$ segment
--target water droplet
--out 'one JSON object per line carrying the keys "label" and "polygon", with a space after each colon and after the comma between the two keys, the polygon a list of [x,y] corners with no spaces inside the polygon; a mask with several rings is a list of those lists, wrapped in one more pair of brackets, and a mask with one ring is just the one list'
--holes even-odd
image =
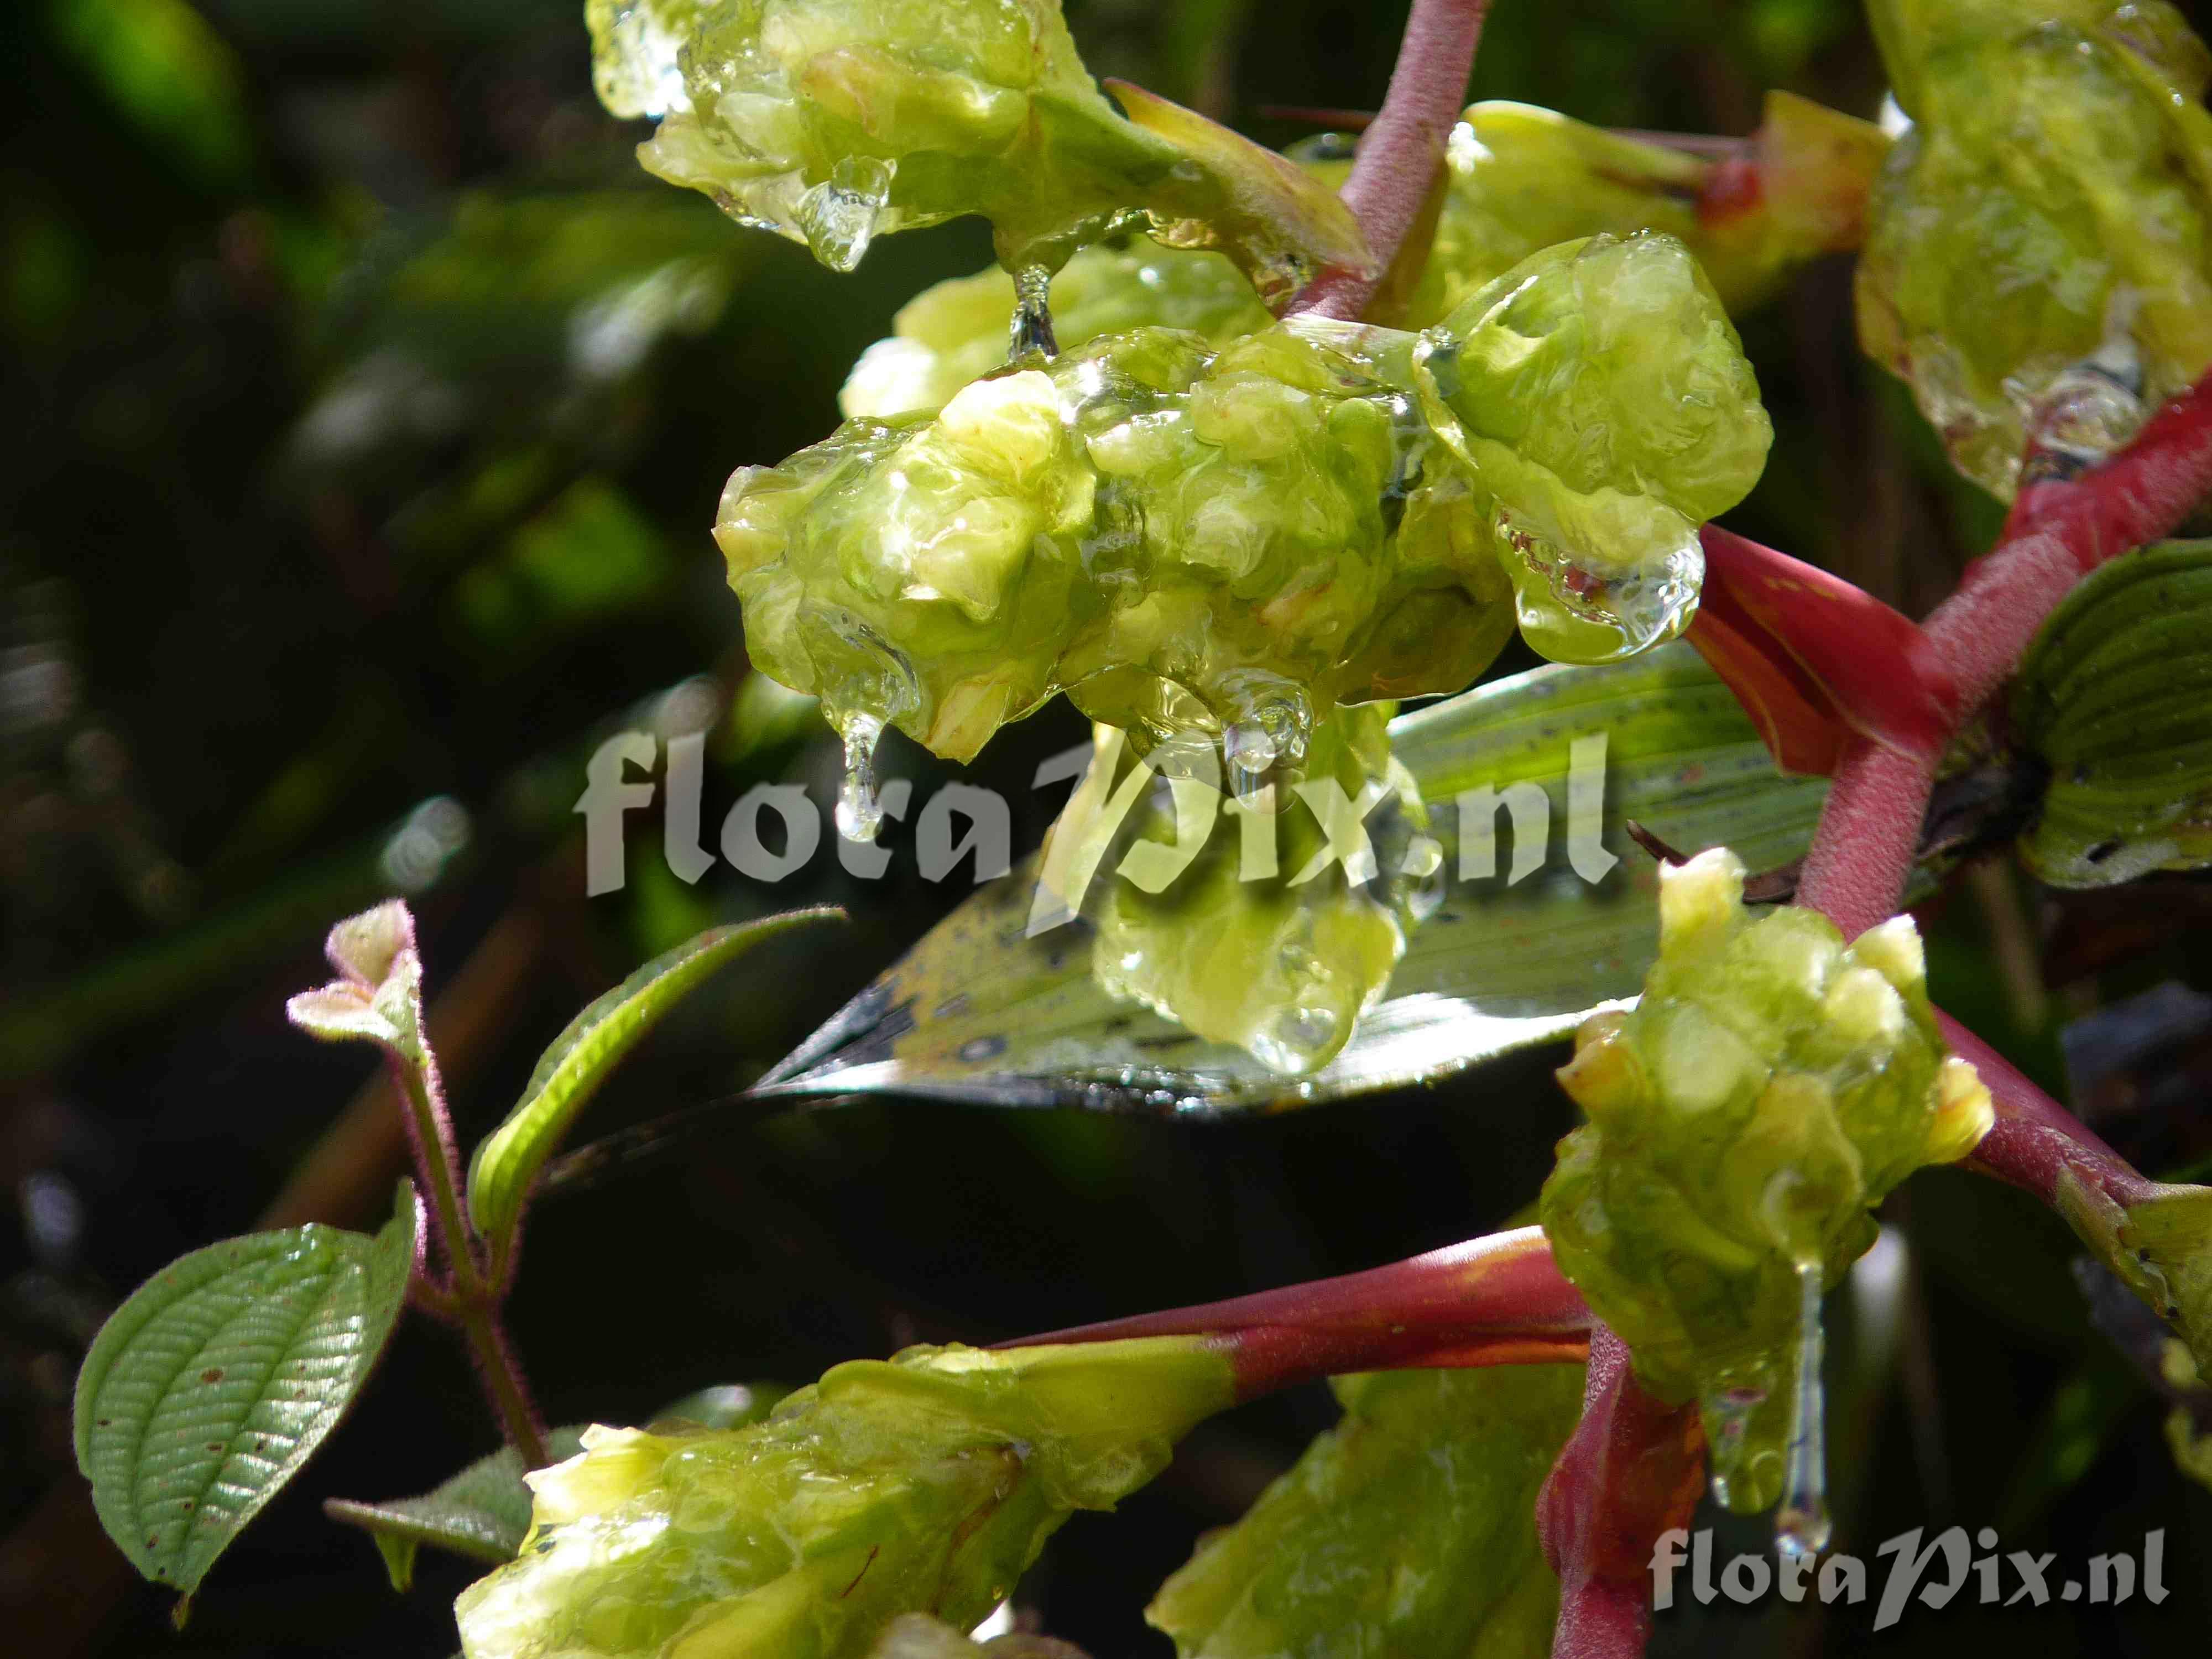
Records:
{"label": "water droplet", "polygon": [[1311,1069],[1316,1060],[1334,1045],[1338,1031],[1338,1016],[1327,1007],[1296,1006],[1284,1011],[1252,1042],[1252,1052],[1267,1065],[1281,1072],[1297,1073]]}
{"label": "water droplet", "polygon": [[2130,287],[2116,287],[2107,308],[2102,342],[2094,353],[2059,373],[2037,400],[2028,419],[2029,444],[2021,475],[2021,484],[2069,479],[2104,461],[2133,439],[2147,417],[2142,400],[2143,368],[2132,331],[2141,297]]}
{"label": "water droplet", "polygon": [[1661,556],[1626,570],[1602,570],[1577,561],[1568,550],[1532,530],[1500,505],[1492,526],[1516,590],[1520,627],[1532,647],[1556,660],[1589,663],[1615,660],[1675,636],[1693,616],[1704,575],[1704,556],[1693,530],[1686,525],[1681,544]]}
{"label": "water droplet", "polygon": [[865,255],[884,215],[896,170],[895,161],[849,155],[837,163],[830,179],[808,190],[799,199],[792,216],[817,258],[832,270],[849,273]]}
{"label": "water droplet", "polygon": [[849,841],[874,842],[882,824],[883,812],[878,795],[874,759],[884,726],[880,719],[866,714],[851,716],[841,727],[845,746],[845,771],[835,814],[839,834]]}
{"label": "water droplet", "polygon": [[1316,717],[1311,699],[1304,688],[1271,674],[1251,672],[1231,675],[1224,690],[1223,755],[1231,773],[1231,782],[1242,798],[1249,787],[1261,783],[1272,769],[1295,769],[1304,765]]}
{"label": "water droplet", "polygon": [[1010,323],[1008,359],[1014,362],[1034,351],[1049,357],[1057,356],[1059,351],[1049,307],[1049,293],[1052,273],[1043,265],[1033,264],[1023,266],[1013,274],[1017,304]]}
{"label": "water droplet", "polygon": [[1727,1389],[1703,1402],[1711,1440],[1711,1488],[1715,1499],[1725,1508],[1730,1504],[1729,1482],[1743,1463],[1751,1418],[1766,1399],[1763,1390],[1747,1389]]}
{"label": "water droplet", "polygon": [[1231,725],[1223,732],[1222,745],[1231,789],[1237,799],[1249,810],[1259,810],[1259,795],[1265,791],[1272,796],[1272,782],[1267,776],[1277,758],[1275,745],[1268,733],[1255,722],[1240,721]]}
{"label": "water droplet", "polygon": [[1777,1542],[1783,1552],[1797,1556],[1814,1555],[1826,1547],[1832,1532],[1825,1492],[1824,1397],[1822,1381],[1821,1270],[1819,1261],[1808,1259],[1797,1262],[1800,1305],[1795,1380],[1784,1489],[1776,1516]]}

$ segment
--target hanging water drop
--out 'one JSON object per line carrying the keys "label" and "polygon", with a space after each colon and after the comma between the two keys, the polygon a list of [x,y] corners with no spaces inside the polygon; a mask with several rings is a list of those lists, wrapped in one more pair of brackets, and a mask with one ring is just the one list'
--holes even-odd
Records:
{"label": "hanging water drop", "polygon": [[2125,284],[2116,286],[2107,307],[2101,343],[2090,356],[2069,366],[2051,382],[2029,416],[2027,454],[2021,471],[2021,485],[2069,479],[2100,464],[2136,435],[2148,414],[2142,399],[2144,369],[2133,331],[2142,296]]}
{"label": "hanging water drop", "polygon": [[845,770],[836,810],[836,822],[841,836],[854,842],[874,842],[881,827],[883,812],[878,795],[874,759],[884,726],[879,717],[857,714],[842,725],[845,752]]}
{"label": "hanging water drop", "polygon": [[1617,660],[1679,635],[1694,614],[1705,571],[1703,549],[1687,525],[1677,546],[1627,568],[1598,568],[1533,529],[1500,505],[1492,520],[1493,533],[1516,592],[1518,617],[1522,635],[1534,649],[1554,660],[1587,664]]}
{"label": "hanging water drop", "polygon": [[1044,265],[1028,264],[1015,271],[1016,306],[1010,322],[1008,353],[1009,361],[1017,361],[1035,351],[1051,358],[1059,353],[1049,305],[1049,294],[1052,274]]}
{"label": "hanging water drop", "polygon": [[838,161],[829,179],[807,190],[796,204],[792,216],[817,260],[835,271],[849,272],[858,266],[885,215],[896,166],[896,161],[849,155]]}
{"label": "hanging water drop", "polygon": [[1824,1395],[1821,1376],[1824,1342],[1821,1322],[1821,1270],[1819,1261],[1807,1258],[1796,1263],[1800,1302],[1795,1380],[1784,1489],[1776,1516],[1777,1545],[1787,1554],[1802,1557],[1817,1553],[1827,1546],[1832,1531],[1825,1491]]}
{"label": "hanging water drop", "polygon": [[[1249,812],[1273,809],[1272,769],[1277,760],[1276,745],[1267,732],[1255,722],[1237,720],[1225,728],[1222,737],[1222,750],[1232,796]],[[1261,799],[1263,793],[1270,798],[1263,804]]]}
{"label": "hanging water drop", "polygon": [[1744,1468],[1752,1418],[1767,1397],[1762,1390],[1731,1388],[1701,1401],[1708,1433],[1711,1494],[1723,1507],[1731,1507],[1731,1481]]}

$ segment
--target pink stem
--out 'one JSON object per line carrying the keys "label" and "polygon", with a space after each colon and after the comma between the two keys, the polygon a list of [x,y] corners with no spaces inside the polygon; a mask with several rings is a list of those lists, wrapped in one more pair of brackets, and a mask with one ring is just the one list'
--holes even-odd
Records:
{"label": "pink stem", "polygon": [[1334,266],[1324,270],[1291,301],[1285,311],[1352,321],[1360,318],[1421,212],[1444,160],[1446,139],[1460,115],[1489,0],[1414,0],[1382,106],[1361,138],[1353,167],[1340,194],[1361,226],[1376,261],[1372,273],[1363,275]]}
{"label": "pink stem", "polygon": [[[2039,484],[2017,504],[2000,545],[1970,568],[1956,592],[1930,616],[1922,629],[1955,688],[1946,743],[2003,686],[2044,623],[2082,578],[2103,562],[2171,532],[2212,490],[2212,373],[2154,414],[2127,449],[2072,481]],[[1902,754],[1861,737],[1847,747],[1801,877],[1796,902],[1826,914],[1849,938],[1897,912],[1943,744]]]}
{"label": "pink stem", "polygon": [[1972,1063],[1994,1101],[1997,1121],[1968,1161],[1972,1166],[2028,1191],[2049,1203],[2057,1200],[2062,1176],[2067,1173],[2124,1206],[2155,1195],[2162,1188],[2137,1171],[2103,1140],[1972,1032],[1939,1009],[1936,1018],[1945,1040],[1954,1053]]}
{"label": "pink stem", "polygon": [[1536,1518],[1541,1547],[1560,1582],[1561,1605],[1552,1650],[1553,1659],[1630,1659],[1643,1653],[1652,1624],[1650,1564],[1659,1536],[1671,1528],[1686,1526],[1705,1486],[1704,1437],[1694,1405],[1668,1406],[1649,1395],[1635,1379],[1626,1344],[1601,1323],[1593,1329],[1583,1417],[1553,1465],[1538,1499]]}
{"label": "pink stem", "polygon": [[1212,1304],[1087,1325],[1018,1340],[1005,1347],[1183,1334],[1212,1337],[1228,1352],[1243,1399],[1318,1377],[1371,1370],[1579,1361],[1585,1352],[1592,1317],[1581,1296],[1559,1270],[1540,1228],[1531,1226],[1473,1240],[1382,1267]]}

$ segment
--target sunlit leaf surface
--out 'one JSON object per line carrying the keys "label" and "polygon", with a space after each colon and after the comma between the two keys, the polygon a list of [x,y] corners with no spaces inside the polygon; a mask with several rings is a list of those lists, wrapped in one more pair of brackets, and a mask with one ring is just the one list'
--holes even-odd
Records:
{"label": "sunlit leaf surface", "polygon": [[190,1594],[239,1532],[303,1466],[365,1382],[404,1305],[415,1253],[416,1202],[404,1189],[398,1213],[375,1238],[316,1224],[231,1239],[186,1255],[137,1291],[106,1323],[85,1360],[76,1396],[76,1452],[103,1526],[146,1577]]}
{"label": "sunlit leaf surface", "polygon": [[[1782,776],[1732,696],[1687,647],[1674,646],[1606,668],[1540,668],[1401,717],[1391,728],[1395,751],[1419,780],[1444,848],[1445,890],[1437,910],[1413,933],[1389,989],[1336,1060],[1308,1079],[1284,1079],[1239,1049],[1206,1042],[1158,1016],[1110,999],[1091,980],[1091,929],[1080,921],[1027,938],[1034,864],[979,892],[769,1075],[762,1091],[798,1095],[880,1091],[993,1103],[1203,1115],[1285,1108],[1433,1079],[1570,1031],[1591,1008],[1633,995],[1656,951],[1655,867],[1622,828],[1632,818],[1686,852],[1726,843],[1756,870],[1790,862],[1805,850],[1826,782]],[[1495,814],[1493,876],[1463,875],[1463,853],[1482,866],[1476,838],[1460,847],[1458,797],[1488,784],[1503,798],[1520,781],[1536,785],[1547,801],[1549,836],[1531,872],[1509,879],[1529,855],[1516,846],[1508,801]],[[1618,860],[1593,884],[1571,865],[1571,769],[1576,743],[1604,740],[1599,842]]]}

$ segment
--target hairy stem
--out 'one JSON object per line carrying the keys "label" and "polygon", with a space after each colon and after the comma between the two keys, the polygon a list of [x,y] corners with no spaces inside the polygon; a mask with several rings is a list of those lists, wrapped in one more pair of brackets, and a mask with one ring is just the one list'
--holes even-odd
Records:
{"label": "hairy stem", "polygon": [[393,1079],[405,1104],[409,1140],[418,1184],[428,1195],[428,1218],[434,1255],[444,1262],[447,1278],[432,1287],[441,1294],[465,1297],[481,1288],[481,1276],[472,1244],[472,1235],[460,1206],[459,1164],[449,1116],[444,1107],[434,1060],[425,1044],[417,1056],[387,1051]]}
{"label": "hairy stem", "polygon": [[483,1301],[463,1306],[455,1320],[464,1334],[481,1384],[509,1443],[520,1453],[526,1469],[536,1470],[550,1463],[545,1426],[532,1401],[518,1358],[496,1307]]}
{"label": "hairy stem", "polygon": [[1422,214],[1444,161],[1446,139],[1460,115],[1489,0],[1414,0],[1382,106],[1362,137],[1353,166],[1340,194],[1361,226],[1376,264],[1367,275],[1334,268],[1325,270],[1291,301],[1286,312],[1355,321],[1362,315]]}
{"label": "hairy stem", "polygon": [[[1956,691],[1946,743],[2001,689],[2043,624],[2081,578],[2108,560],[2170,533],[2212,490],[2212,373],[2158,411],[2128,447],[2103,465],[2069,482],[2043,483],[2017,505],[1997,547],[1970,568],[1956,592],[1931,615],[1922,629]],[[1862,736],[1851,741],[1838,768],[1801,878],[1796,901],[1826,914],[1850,938],[1896,913],[1917,847],[1917,836],[1940,758],[1941,745],[1903,753]]]}

